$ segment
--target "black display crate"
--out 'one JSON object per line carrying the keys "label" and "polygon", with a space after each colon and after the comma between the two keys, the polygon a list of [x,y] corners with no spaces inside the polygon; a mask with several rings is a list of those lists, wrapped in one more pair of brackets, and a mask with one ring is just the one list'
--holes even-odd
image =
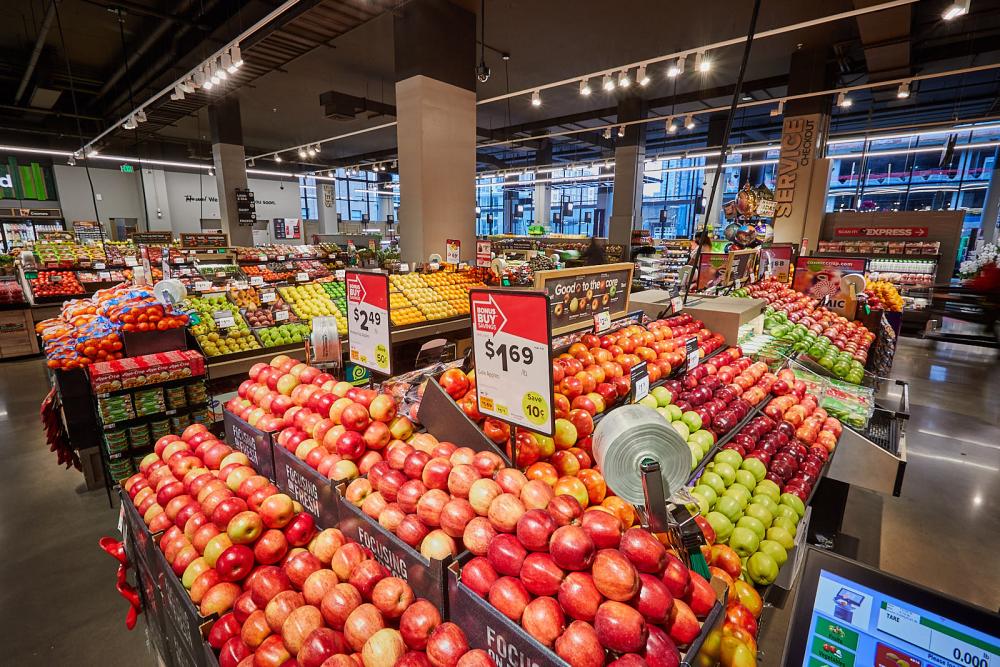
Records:
{"label": "black display crate", "polygon": [[230,446],[246,455],[250,461],[251,466],[260,474],[273,481],[275,480],[275,470],[272,446],[272,434],[256,428],[228,410],[224,409],[225,442]]}
{"label": "black display crate", "polygon": [[275,478],[275,483],[279,489],[301,504],[305,510],[313,516],[320,528],[335,528],[339,523],[339,497],[333,481],[327,478],[290,452],[275,442],[272,447]]}

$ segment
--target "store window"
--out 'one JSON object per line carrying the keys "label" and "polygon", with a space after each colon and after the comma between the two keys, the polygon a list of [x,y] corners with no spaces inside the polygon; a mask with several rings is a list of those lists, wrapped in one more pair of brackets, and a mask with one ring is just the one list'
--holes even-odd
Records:
{"label": "store window", "polygon": [[318,211],[318,187],[315,179],[311,177],[300,177],[299,181],[301,218],[305,220],[318,220],[319,216]]}

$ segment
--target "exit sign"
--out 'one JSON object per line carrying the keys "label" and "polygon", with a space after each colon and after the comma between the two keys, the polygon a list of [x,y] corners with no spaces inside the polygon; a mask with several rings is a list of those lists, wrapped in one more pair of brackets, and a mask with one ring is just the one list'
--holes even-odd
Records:
{"label": "exit sign", "polygon": [[126,173],[133,173],[134,171],[134,167],[130,164],[121,164],[120,167],[121,172]]}

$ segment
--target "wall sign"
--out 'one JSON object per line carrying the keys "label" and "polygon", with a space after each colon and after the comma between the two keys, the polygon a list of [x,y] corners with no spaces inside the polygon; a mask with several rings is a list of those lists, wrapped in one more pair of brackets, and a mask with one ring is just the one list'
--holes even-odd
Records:
{"label": "wall sign", "polygon": [[[173,239],[172,231],[153,231],[151,232],[135,232],[132,236],[133,242],[138,245],[168,245],[172,243]],[[74,222],[74,228],[81,223]]]}
{"label": "wall sign", "polygon": [[758,252],[757,248],[730,252],[727,263],[727,273],[725,281],[726,285],[731,285],[738,281],[742,284],[749,282],[753,268],[756,262]]}
{"label": "wall sign", "polygon": [[545,293],[507,290],[472,289],[469,293],[478,408],[483,414],[548,435],[554,431],[553,409],[554,398],[551,370],[551,313],[549,297]]}
{"label": "wall sign", "polygon": [[239,188],[235,188],[235,194],[237,210],[237,218],[239,226],[253,226],[257,220],[255,205],[254,193],[248,189]]}
{"label": "wall sign", "polygon": [[834,232],[835,236],[846,237],[887,238],[926,238],[929,234],[929,227],[835,227]]}
{"label": "wall sign", "polygon": [[352,362],[385,375],[392,375],[390,330],[391,326],[388,310],[389,279],[387,274],[371,272],[349,271],[346,274],[346,298],[347,302],[349,358]]}
{"label": "wall sign", "polygon": [[552,313],[551,323],[554,335],[594,326],[594,315],[607,310],[613,319],[627,314],[630,295],[632,276],[635,265],[631,263],[620,263],[590,267],[536,272],[534,287],[546,292],[550,298]]}
{"label": "wall sign", "polygon": [[219,249],[229,247],[229,242],[228,235],[223,233],[181,233],[180,236],[182,249]]}
{"label": "wall sign", "polygon": [[487,240],[479,240],[476,245],[476,267],[490,267],[492,260],[492,243]]}

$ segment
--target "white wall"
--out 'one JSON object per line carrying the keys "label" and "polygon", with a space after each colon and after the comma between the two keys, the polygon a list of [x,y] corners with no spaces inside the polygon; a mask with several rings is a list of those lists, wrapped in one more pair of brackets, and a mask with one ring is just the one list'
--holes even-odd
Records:
{"label": "white wall", "polygon": [[[142,175],[150,221],[149,230],[172,230],[175,236],[183,232],[201,232],[201,219],[220,219],[216,177],[202,174],[145,169]],[[117,170],[90,168],[95,190],[101,197],[97,203],[100,220],[105,223],[112,217],[136,218],[144,227],[143,189],[138,171],[128,174]],[[248,179],[248,187],[255,193],[257,217],[262,220],[277,218],[299,218],[301,214],[298,181]],[[80,166],[54,165],[54,172],[61,205],[66,221],[94,219],[94,208],[86,170]]]}

